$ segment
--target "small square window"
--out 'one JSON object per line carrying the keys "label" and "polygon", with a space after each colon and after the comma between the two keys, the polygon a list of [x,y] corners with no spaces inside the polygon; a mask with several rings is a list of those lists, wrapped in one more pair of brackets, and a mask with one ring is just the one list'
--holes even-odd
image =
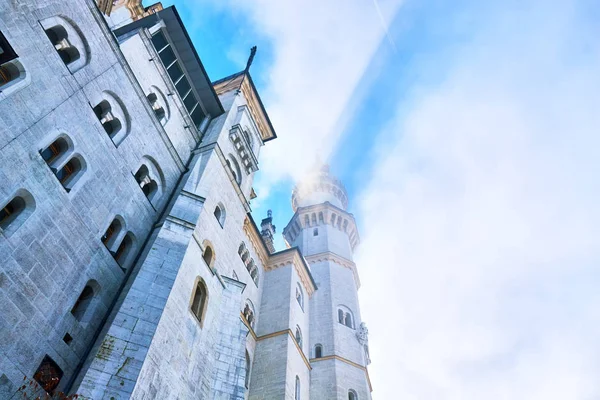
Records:
{"label": "small square window", "polygon": [[67,332],[63,338],[63,341],[69,346],[73,339],[72,336],[68,333]]}
{"label": "small square window", "polygon": [[318,236],[319,232],[318,234],[318,228],[314,228],[313,232],[313,236]]}

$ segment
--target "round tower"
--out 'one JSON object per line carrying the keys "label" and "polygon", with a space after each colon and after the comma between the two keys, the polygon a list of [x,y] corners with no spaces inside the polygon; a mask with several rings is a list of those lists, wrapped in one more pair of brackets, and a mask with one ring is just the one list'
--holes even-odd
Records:
{"label": "round tower", "polygon": [[359,274],[353,259],[353,251],[359,243],[359,237],[354,216],[347,211],[348,196],[344,185],[331,174],[328,166],[320,166],[311,171],[292,191],[292,206],[295,214],[283,231],[284,237],[290,246],[299,248],[309,265],[317,287],[309,302],[309,332],[311,375],[310,400],[328,399],[371,399],[371,390],[367,367],[369,361],[367,330],[361,319],[357,292],[360,286]]}

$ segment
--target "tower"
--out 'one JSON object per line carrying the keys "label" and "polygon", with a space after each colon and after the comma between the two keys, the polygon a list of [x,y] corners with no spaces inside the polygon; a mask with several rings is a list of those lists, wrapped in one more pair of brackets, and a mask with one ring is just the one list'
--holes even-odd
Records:
{"label": "tower", "polygon": [[298,247],[309,264],[317,289],[309,300],[309,346],[311,370],[310,385],[310,400],[330,399],[353,400],[371,398],[371,390],[367,367],[369,359],[366,327],[361,319],[357,293],[360,283],[358,272],[352,255],[360,240],[354,218],[347,210],[348,196],[343,184],[330,174],[328,166],[320,166],[312,171],[307,178],[297,185],[292,194],[292,206],[295,213],[283,232],[286,240],[291,247]]}

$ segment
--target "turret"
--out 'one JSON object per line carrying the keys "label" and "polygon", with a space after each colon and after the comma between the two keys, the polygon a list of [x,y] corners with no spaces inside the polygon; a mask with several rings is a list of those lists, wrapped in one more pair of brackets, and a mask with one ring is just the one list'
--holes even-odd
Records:
{"label": "turret", "polygon": [[267,214],[267,218],[264,218],[261,223],[261,235],[266,246],[271,254],[275,252],[274,241],[274,235],[276,232],[276,227],[272,223],[272,210],[268,210]]}

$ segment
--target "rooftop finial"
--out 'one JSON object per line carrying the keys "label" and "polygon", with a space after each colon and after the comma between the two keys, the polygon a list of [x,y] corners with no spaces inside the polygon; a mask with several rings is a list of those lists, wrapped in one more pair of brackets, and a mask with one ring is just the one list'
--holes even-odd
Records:
{"label": "rooftop finial", "polygon": [[272,218],[272,210],[269,209],[267,212],[267,216],[268,218]]}
{"label": "rooftop finial", "polygon": [[249,58],[248,59],[245,70],[245,72],[248,72],[251,65],[255,56],[257,50],[257,46],[253,46],[251,49]]}

